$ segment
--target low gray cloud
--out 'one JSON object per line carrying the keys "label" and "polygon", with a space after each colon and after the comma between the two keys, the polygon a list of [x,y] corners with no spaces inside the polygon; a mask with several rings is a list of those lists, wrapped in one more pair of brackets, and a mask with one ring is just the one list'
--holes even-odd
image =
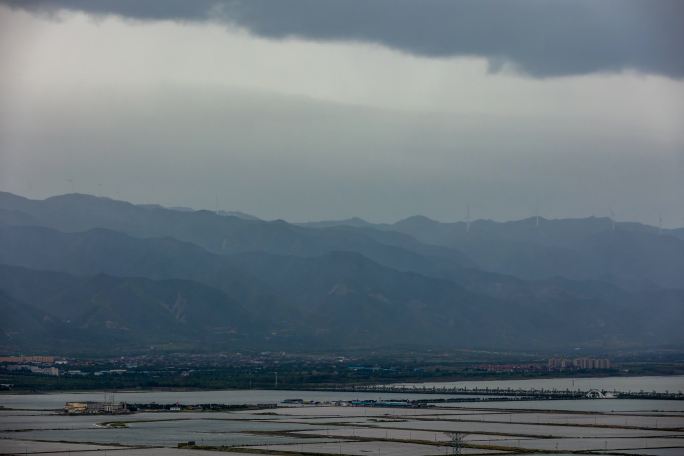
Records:
{"label": "low gray cloud", "polygon": [[23,110],[11,110],[11,103],[0,104],[0,175],[3,189],[35,198],[73,191],[100,194],[133,201],[213,208],[217,197],[222,209],[246,211],[267,219],[280,218],[298,221],[358,216],[377,221],[393,221],[417,213],[448,221],[464,218],[469,204],[473,218],[518,219],[539,213],[546,217],[609,215],[611,208],[619,218],[657,224],[660,214],[666,226],[681,226],[684,189],[679,148],[655,143],[634,131],[606,136],[608,125],[590,125],[546,118],[507,118],[389,111],[314,101],[306,98],[207,87],[187,92],[169,86],[139,93],[113,90],[104,94],[95,90],[35,97],[24,101]]}
{"label": "low gray cloud", "polygon": [[684,77],[684,60],[681,56],[684,39],[684,2],[677,0],[572,0],[470,1],[426,0],[295,0],[279,1],[259,0],[237,1],[197,0],[167,0],[162,2],[149,0],[0,0],[1,3],[37,12],[55,12],[62,9],[77,10],[96,15],[112,14],[139,20],[224,21],[245,27],[257,35],[277,39],[293,36],[317,40],[359,41],[377,43],[409,53],[426,56],[482,56],[488,58],[492,72],[508,62],[536,78],[618,71],[628,69],[680,78]]}

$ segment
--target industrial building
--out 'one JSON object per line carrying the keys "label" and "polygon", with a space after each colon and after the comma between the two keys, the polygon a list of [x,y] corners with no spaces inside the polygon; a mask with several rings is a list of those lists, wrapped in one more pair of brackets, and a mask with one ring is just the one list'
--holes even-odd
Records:
{"label": "industrial building", "polygon": [[64,407],[64,412],[68,414],[124,414],[130,412],[125,402],[102,402],[86,401],[84,402],[67,402]]}

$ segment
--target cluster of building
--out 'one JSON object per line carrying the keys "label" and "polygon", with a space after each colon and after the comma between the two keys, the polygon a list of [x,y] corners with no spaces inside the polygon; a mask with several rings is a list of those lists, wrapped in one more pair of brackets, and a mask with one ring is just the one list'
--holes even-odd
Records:
{"label": "cluster of building", "polygon": [[423,408],[432,407],[432,405],[416,400],[387,400],[389,401],[381,400],[353,400],[348,402],[344,400],[338,404],[342,406],[363,407],[372,407],[395,408]]}
{"label": "cluster of building", "polygon": [[31,363],[50,364],[54,364],[56,360],[54,356],[46,356],[38,355],[36,356],[0,356],[0,363]]}
{"label": "cluster of building", "polygon": [[54,367],[42,367],[33,365],[25,364],[11,364],[4,367],[9,371],[18,371],[25,370],[37,374],[53,376],[59,376],[60,372],[58,368]]}
{"label": "cluster of building", "polygon": [[545,370],[543,364],[528,363],[526,364],[480,364],[471,369],[474,371],[482,371],[490,373],[515,373],[536,372]]}
{"label": "cluster of building", "polygon": [[256,410],[277,408],[277,403],[237,404],[223,404],[217,403],[184,405],[179,403],[169,404],[150,403],[145,404],[118,402],[113,400],[113,394],[109,398],[103,401],[90,401],[66,402],[63,410],[65,414],[74,415],[106,415],[125,414],[143,411],[146,412],[161,412],[200,411],[204,412],[211,411],[217,412],[224,411],[247,410]]}
{"label": "cluster of building", "polygon": [[38,355],[32,355],[30,356],[21,355],[17,356],[0,356],[0,363],[5,370],[10,371],[27,371],[36,374],[54,376],[60,376],[60,370],[53,365],[63,364],[65,361],[57,360],[54,356]]}
{"label": "cluster of building", "polygon": [[583,357],[574,359],[562,358],[552,358],[548,360],[548,370],[557,370],[580,369],[584,370],[599,369],[605,370],[606,369],[611,369],[611,363],[609,359],[601,358],[594,358]]}
{"label": "cluster of building", "polygon": [[288,406],[295,405],[328,406],[349,407],[375,407],[398,408],[423,408],[432,406],[423,401],[419,400],[397,399],[399,400],[374,400],[370,399],[362,400],[347,400],[321,401],[298,399],[285,399],[281,403]]}
{"label": "cluster of building", "polygon": [[68,414],[123,414],[130,413],[126,403],[122,402],[107,401],[105,402],[85,401],[83,402],[67,402],[64,407],[64,412]]}
{"label": "cluster of building", "polygon": [[[118,365],[114,366],[105,361],[101,365],[115,368],[96,370],[92,369],[98,366],[93,360],[69,360],[47,355],[19,355],[17,356],[0,356],[0,369],[12,372],[26,371],[34,374],[54,376],[96,376],[119,375],[126,374],[129,370]],[[68,368],[82,366],[88,370]]]}

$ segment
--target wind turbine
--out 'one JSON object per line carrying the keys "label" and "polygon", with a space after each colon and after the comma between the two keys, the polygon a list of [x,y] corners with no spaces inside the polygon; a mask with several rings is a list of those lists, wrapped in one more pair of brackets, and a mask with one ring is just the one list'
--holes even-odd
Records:
{"label": "wind turbine", "polygon": [[662,226],[663,222],[662,215],[659,215],[659,219],[658,232],[659,235],[662,234]]}
{"label": "wind turbine", "polygon": [[611,207],[609,210],[609,211],[612,224],[612,231],[615,231],[616,224],[615,221],[615,215]]}
{"label": "wind turbine", "polygon": [[540,224],[540,214],[539,216],[540,209],[540,205],[538,200],[537,200],[534,211],[535,225],[536,228],[539,228]]}
{"label": "wind turbine", "polygon": [[471,224],[470,217],[470,206],[468,203],[466,206],[466,232],[469,232],[470,230],[470,222]]}

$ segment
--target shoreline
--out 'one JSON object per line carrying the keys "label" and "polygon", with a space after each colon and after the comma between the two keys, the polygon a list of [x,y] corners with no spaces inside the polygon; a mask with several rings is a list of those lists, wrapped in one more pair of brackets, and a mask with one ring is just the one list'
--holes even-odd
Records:
{"label": "shoreline", "polygon": [[90,394],[108,391],[114,391],[118,394],[129,394],[157,392],[173,392],[182,393],[205,392],[242,391],[306,391],[310,392],[329,391],[339,388],[352,388],[356,386],[403,386],[420,388],[421,384],[425,385],[457,383],[502,382],[511,382],[533,380],[549,381],[556,380],[622,379],[637,379],[642,378],[646,379],[662,377],[667,378],[682,378],[682,390],[684,390],[684,374],[673,374],[669,375],[657,374],[650,375],[641,373],[637,375],[609,375],[557,376],[524,376],[512,378],[508,377],[487,377],[475,379],[471,377],[466,379],[462,377],[454,380],[441,378],[437,380],[384,382],[362,383],[347,383],[332,385],[294,385],[290,387],[281,386],[277,388],[265,386],[250,388],[239,388],[235,387],[219,388],[185,387],[154,387],[141,389],[117,388],[68,389],[12,390],[6,390],[0,391],[0,397],[10,395],[39,395],[62,394]]}

